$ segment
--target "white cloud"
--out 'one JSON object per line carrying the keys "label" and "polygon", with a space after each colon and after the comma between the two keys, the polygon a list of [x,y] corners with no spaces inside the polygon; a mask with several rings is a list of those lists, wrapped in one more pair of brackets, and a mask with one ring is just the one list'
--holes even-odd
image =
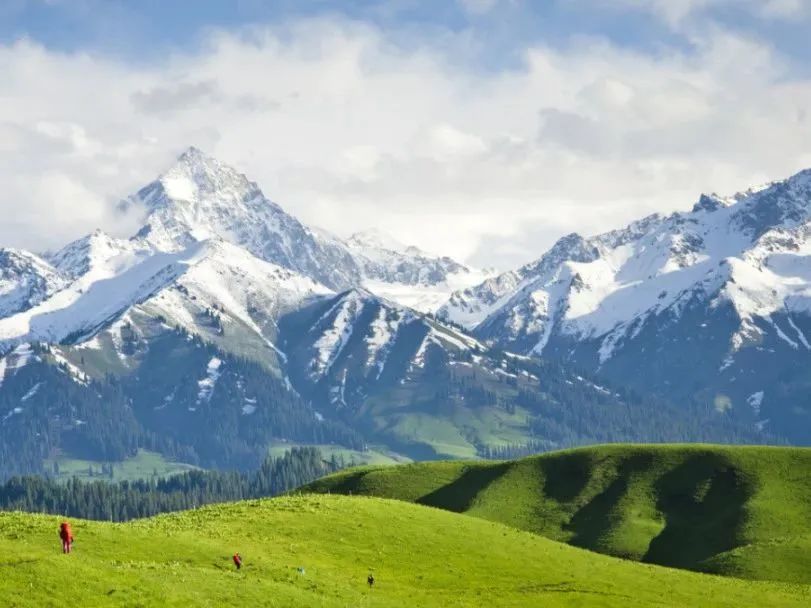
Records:
{"label": "white cloud", "polygon": [[763,16],[769,18],[789,20],[807,16],[811,10],[811,4],[806,0],[767,0],[762,2],[760,11]]}
{"label": "white cloud", "polygon": [[669,25],[676,28],[681,28],[692,18],[712,9],[734,9],[746,12],[756,17],[768,20],[793,20],[808,16],[811,11],[811,2],[807,0],[620,0],[612,6],[616,8],[625,8],[629,7],[648,12],[660,18]]}
{"label": "white cloud", "polygon": [[[430,250],[503,266],[537,257],[558,235],[573,231],[589,233],[610,229],[646,213],[689,207],[701,191],[740,189],[811,165],[808,149],[811,82],[792,75],[769,46],[718,30],[710,31],[691,52],[645,55],[593,39],[564,50],[541,47],[526,49],[524,67],[488,72],[451,61],[440,43],[426,41],[407,50],[395,46],[375,27],[344,21],[313,20],[291,23],[283,28],[214,34],[198,54],[170,56],[159,66],[134,66],[98,55],[53,53],[27,41],[0,48],[0,73],[5,74],[0,102],[0,243],[37,249],[53,247],[99,226],[125,234],[135,230],[131,221],[121,225],[110,211],[112,204],[153,178],[180,149],[192,143],[245,171],[272,198],[306,222],[344,234],[373,225]],[[465,34],[448,34],[442,44],[464,44]]]}

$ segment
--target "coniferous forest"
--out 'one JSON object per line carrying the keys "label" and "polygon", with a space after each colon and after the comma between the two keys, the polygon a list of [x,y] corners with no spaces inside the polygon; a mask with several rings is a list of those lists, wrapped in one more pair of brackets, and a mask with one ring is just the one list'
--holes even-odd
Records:
{"label": "coniferous forest", "polygon": [[161,513],[195,508],[212,503],[278,495],[307,483],[336,470],[339,466],[336,460],[325,461],[317,447],[292,448],[281,457],[267,457],[258,469],[251,473],[194,470],[164,479],[114,483],[103,481],[84,481],[74,478],[65,483],[39,476],[12,477],[0,487],[0,510],[17,510],[64,515],[86,519],[122,521],[151,516]]}

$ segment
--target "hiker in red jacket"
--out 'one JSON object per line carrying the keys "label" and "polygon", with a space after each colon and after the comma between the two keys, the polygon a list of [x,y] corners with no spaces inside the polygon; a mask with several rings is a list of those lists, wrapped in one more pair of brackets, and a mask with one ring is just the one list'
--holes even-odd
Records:
{"label": "hiker in red jacket", "polygon": [[60,526],[59,536],[62,541],[62,547],[63,553],[67,554],[71,552],[71,546],[73,542],[73,537],[70,525],[68,522],[62,522]]}
{"label": "hiker in red jacket", "polygon": [[241,569],[242,563],[242,559],[239,553],[235,553],[233,556],[233,561],[235,565],[237,570]]}

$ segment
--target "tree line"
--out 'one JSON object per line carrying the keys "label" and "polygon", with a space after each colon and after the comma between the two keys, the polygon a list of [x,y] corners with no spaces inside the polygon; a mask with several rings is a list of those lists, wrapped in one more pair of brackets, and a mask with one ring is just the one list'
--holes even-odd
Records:
{"label": "tree line", "polygon": [[[268,445],[281,439],[300,444],[334,444],[361,450],[366,442],[359,432],[340,421],[318,415],[313,407],[267,369],[247,359],[221,353],[198,338],[178,332],[168,332],[155,338],[147,351],[140,354],[138,367],[128,373],[93,379],[78,377],[66,364],[46,362],[54,357],[54,347],[44,344],[32,344],[33,358],[13,374],[7,374],[0,392],[0,482],[14,475],[46,474],[43,463],[59,453],[78,459],[118,463],[133,456],[141,449],[157,452],[168,459],[210,469],[251,471],[261,466]],[[215,356],[222,360],[218,376],[208,393],[201,393],[201,381],[205,378],[207,365]]]}
{"label": "tree line", "polygon": [[273,496],[289,491],[337,470],[339,464],[336,459],[324,460],[319,449],[311,447],[292,448],[281,457],[267,456],[258,469],[251,473],[194,470],[167,478],[114,483],[103,481],[83,481],[74,477],[65,483],[41,476],[14,476],[0,486],[0,510],[16,510],[63,515],[78,518],[121,522],[156,515],[160,513],[197,508],[205,504]]}

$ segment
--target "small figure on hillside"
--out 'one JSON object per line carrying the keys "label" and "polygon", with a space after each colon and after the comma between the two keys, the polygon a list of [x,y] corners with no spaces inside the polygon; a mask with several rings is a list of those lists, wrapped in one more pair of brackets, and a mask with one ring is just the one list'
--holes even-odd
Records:
{"label": "small figure on hillside", "polygon": [[239,553],[235,553],[232,558],[234,563],[237,570],[240,570],[242,565],[242,559]]}
{"label": "small figure on hillside", "polygon": [[62,549],[64,554],[67,554],[71,552],[71,548],[74,540],[69,522],[63,521],[60,526],[59,532],[59,536],[62,541]]}
{"label": "small figure on hillside", "polygon": [[370,573],[367,578],[367,582],[368,584],[370,589],[372,588],[375,582],[375,579],[372,573]]}

